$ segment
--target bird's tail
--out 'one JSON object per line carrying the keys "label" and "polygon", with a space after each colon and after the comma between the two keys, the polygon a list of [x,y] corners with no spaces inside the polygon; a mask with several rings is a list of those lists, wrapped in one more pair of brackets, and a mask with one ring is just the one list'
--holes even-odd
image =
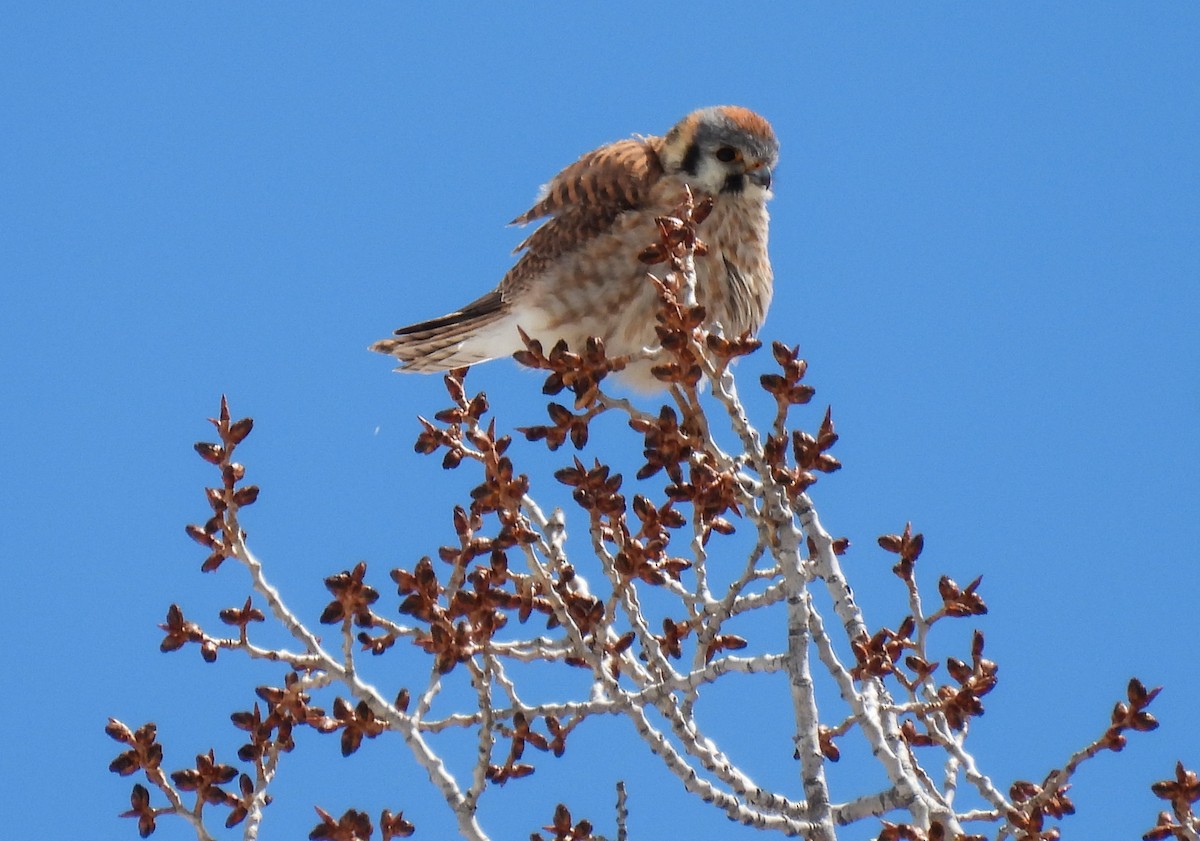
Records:
{"label": "bird's tail", "polygon": [[480,298],[458,311],[396,330],[394,337],[377,341],[370,346],[370,350],[390,355],[400,360],[399,371],[427,373],[448,370],[490,360],[516,351],[520,347],[517,329],[507,323],[508,310],[498,289]]}

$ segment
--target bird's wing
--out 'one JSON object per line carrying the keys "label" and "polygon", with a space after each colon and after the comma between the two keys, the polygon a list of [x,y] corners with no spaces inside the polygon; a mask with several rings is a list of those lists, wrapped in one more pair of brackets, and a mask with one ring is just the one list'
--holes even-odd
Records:
{"label": "bird's wing", "polygon": [[[380,340],[370,346],[370,350],[394,356],[402,362],[398,370],[425,372],[435,372],[477,363],[508,353],[514,337],[504,334],[516,332],[502,328],[505,309],[499,290],[494,290],[453,313],[398,329],[392,338]],[[503,336],[499,352],[490,342],[496,336]]]}
{"label": "bird's wing", "polygon": [[530,210],[514,219],[512,224],[524,224],[546,216],[556,216],[573,207],[598,209],[607,208],[617,212],[639,206],[650,186],[661,176],[663,169],[658,153],[662,143],[659,137],[639,137],[614,142],[586,154],[563,170],[544,186],[538,200]]}
{"label": "bird's wing", "polygon": [[640,207],[663,172],[658,153],[662,139],[651,137],[618,141],[587,154],[563,170],[546,186],[534,207],[514,220],[515,225],[546,219],[516,250],[525,252],[496,289],[455,312],[397,329],[393,337],[374,343],[370,349],[400,358],[404,371],[432,371],[470,364],[510,353],[518,347],[514,307],[519,311],[524,286],[550,269],[561,255],[581,249],[610,227],[622,212]]}
{"label": "bird's wing", "polygon": [[488,323],[503,312],[503,303],[499,290],[493,290],[454,312],[432,319],[403,327],[394,331],[395,336],[411,336],[415,339],[424,339],[428,335],[443,333],[449,328],[466,324]]}
{"label": "bird's wing", "polygon": [[503,280],[500,288],[507,297],[531,278],[538,276],[561,256],[585,247],[597,236],[609,230],[620,214],[643,206],[664,171],[658,152],[663,140],[657,136],[617,141],[587,154],[566,168],[544,187],[539,201],[528,211],[513,221],[516,225],[547,217],[546,221],[515,247],[514,253],[525,252]]}

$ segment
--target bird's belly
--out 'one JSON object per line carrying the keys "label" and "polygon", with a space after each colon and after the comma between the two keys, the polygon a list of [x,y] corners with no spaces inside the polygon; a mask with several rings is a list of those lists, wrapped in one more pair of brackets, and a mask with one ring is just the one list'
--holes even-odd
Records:
{"label": "bird's belly", "polygon": [[[635,256],[659,238],[656,226],[648,223],[652,214],[626,214],[619,218],[611,230],[594,238],[584,249],[560,255],[522,291],[514,306],[514,323],[541,342],[546,353],[562,338],[572,350],[582,351],[589,336],[603,339],[608,356],[637,355],[660,344],[655,328],[661,303],[647,272],[665,273],[666,265],[645,266]],[[700,236],[708,245],[708,252],[695,260],[698,301],[706,308],[709,322],[719,322],[726,336],[758,331],[770,302],[772,278],[766,250],[765,226],[765,208],[757,207],[763,218],[747,225],[746,207],[735,213],[722,213],[719,206],[699,229]],[[621,378],[638,389],[662,388],[649,372],[653,365],[663,363],[661,359],[634,361]]]}

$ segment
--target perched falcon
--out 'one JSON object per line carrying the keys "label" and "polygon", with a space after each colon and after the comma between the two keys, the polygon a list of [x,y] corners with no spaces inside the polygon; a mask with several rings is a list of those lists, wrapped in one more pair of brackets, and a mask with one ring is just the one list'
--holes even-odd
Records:
{"label": "perched falcon", "polygon": [[[677,208],[688,185],[697,197],[712,196],[715,205],[699,230],[708,252],[696,258],[697,295],[710,321],[719,323],[728,337],[758,331],[772,297],[772,272],[768,256],[768,199],[779,146],[770,124],[758,114],[739,106],[715,106],[690,113],[664,136],[636,137],[607,144],[581,157],[546,184],[533,208],[513,220],[514,225],[546,220],[514,250],[521,255],[494,290],[450,314],[397,329],[394,337],[375,342],[370,349],[397,357],[400,371],[437,372],[505,356],[523,348],[518,326],[549,350],[560,338],[579,351],[589,336],[601,337],[610,356],[633,354],[658,344],[654,329],[658,298],[637,255],[659,239],[655,219]],[[642,361],[625,369],[622,377],[636,387],[656,388],[648,369],[654,363]]]}

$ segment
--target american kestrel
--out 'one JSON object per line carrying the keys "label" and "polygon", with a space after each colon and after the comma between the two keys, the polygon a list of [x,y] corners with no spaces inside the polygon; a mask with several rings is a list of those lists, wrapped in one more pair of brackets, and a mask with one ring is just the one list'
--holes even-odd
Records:
{"label": "american kestrel", "polygon": [[[399,358],[399,371],[438,372],[510,355],[524,348],[517,327],[549,349],[561,338],[579,352],[590,335],[603,339],[608,356],[633,354],[658,344],[654,328],[659,299],[637,255],[659,238],[655,217],[669,215],[684,198],[686,184],[698,198],[713,197],[713,209],[698,231],[708,250],[695,258],[697,296],[711,322],[718,322],[729,338],[760,328],[772,296],[772,271],[768,256],[768,200],[779,144],[769,123],[756,113],[739,106],[716,106],[693,111],[663,136],[635,137],[610,143],[582,156],[545,185],[533,207],[512,221],[515,225],[545,219],[513,252],[522,254],[494,290],[450,314],[397,329],[394,337],[375,342],[370,349]],[[650,376],[651,361],[632,363],[621,376],[636,387],[662,387]]]}

